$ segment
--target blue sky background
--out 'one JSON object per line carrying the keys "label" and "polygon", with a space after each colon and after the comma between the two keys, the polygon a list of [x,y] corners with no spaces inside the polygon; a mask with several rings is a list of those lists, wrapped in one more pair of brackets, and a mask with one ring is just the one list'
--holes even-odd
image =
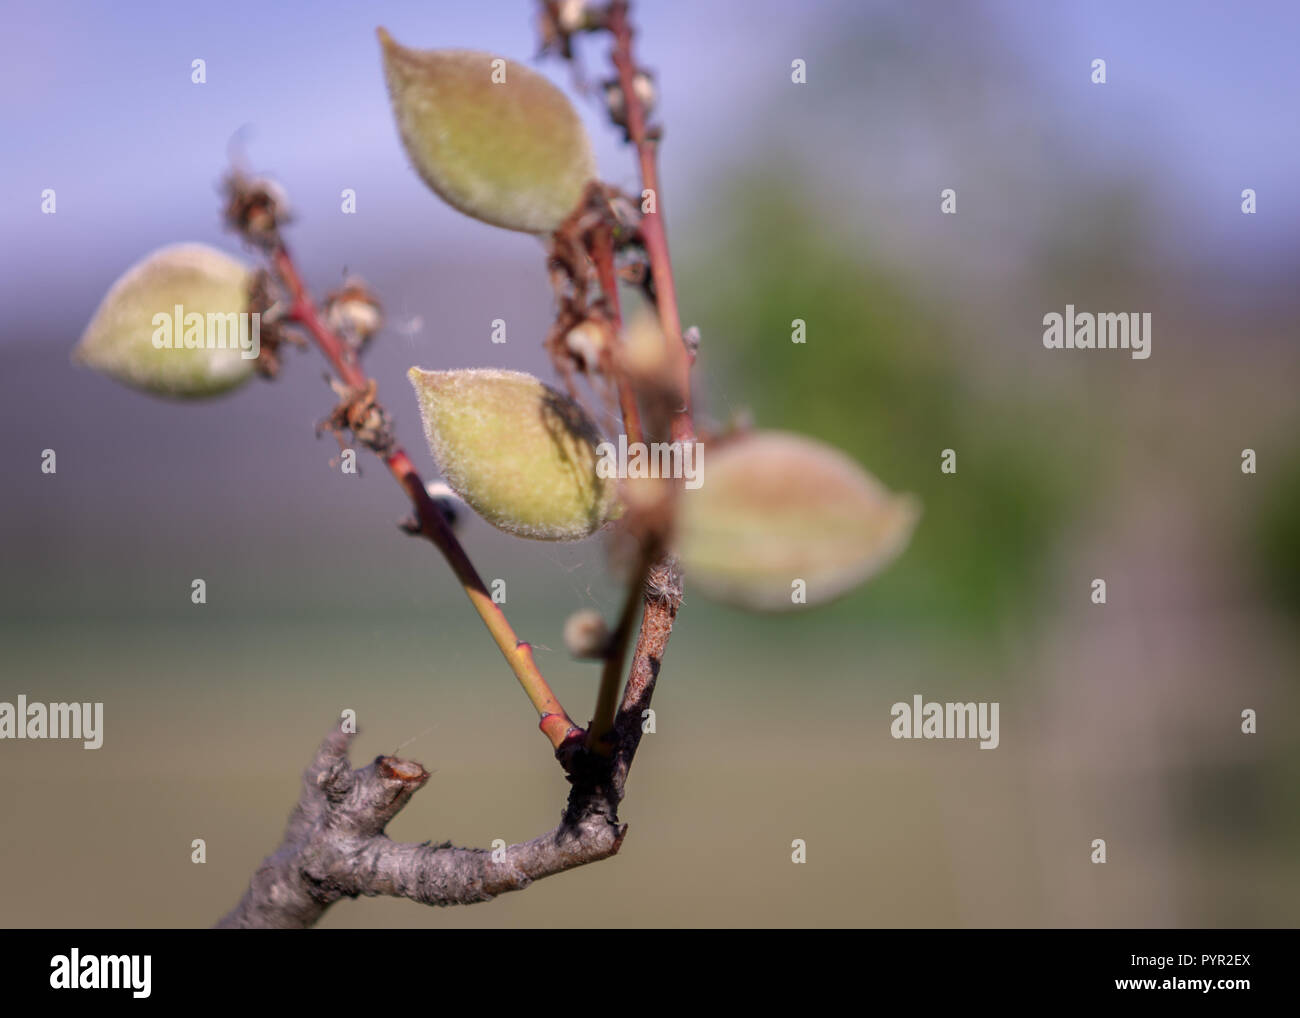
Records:
{"label": "blue sky background", "polygon": [[[275,172],[289,187],[301,218],[295,238],[309,265],[335,276],[345,259],[372,266],[398,254],[532,257],[532,240],[480,227],[439,205],[413,176],[399,147],[381,77],[374,28],[382,23],[408,46],[473,46],[528,60],[536,48],[531,4],[518,0],[495,3],[74,3],[21,1],[8,3],[0,48],[0,87],[6,96],[0,165],[3,246],[0,297],[9,308],[3,342],[23,342],[12,326],[26,319],[32,295],[102,290],[120,270],[153,247],[182,238],[229,244],[216,221],[213,188],[233,136],[243,137],[253,166]],[[904,13],[921,41],[969,18],[983,26],[970,47],[994,46],[993,61],[1020,65],[1036,101],[1049,104],[1052,121],[1098,164],[1152,173],[1174,226],[1171,247],[1180,257],[1232,261],[1241,226],[1236,197],[1244,185],[1258,189],[1260,208],[1241,252],[1294,251],[1300,212],[1296,103],[1300,79],[1294,48],[1300,33],[1300,5],[1283,2],[1232,4],[1161,2],[1034,3],[1007,0],[946,10],[944,5],[657,2],[637,12],[642,58],[659,73],[662,119],[670,126],[663,156],[669,217],[726,197],[717,180],[749,145],[793,143],[814,164],[872,145],[864,125],[849,122],[809,135],[767,109],[788,87],[788,64],[795,55],[811,61],[809,90],[827,80],[823,52],[850,63],[854,55],[834,48],[883,13]],[[604,177],[631,187],[631,163],[591,102],[584,105]],[[1088,64],[1095,55],[1108,59],[1109,83],[1103,90],[1088,83]],[[89,313],[89,295],[57,302],[72,321]],[[58,191],[58,215],[41,215],[38,195],[48,186]],[[341,188],[358,190],[358,215],[338,214]],[[207,60],[207,84],[190,84],[190,61]],[[603,73],[604,43],[587,47],[588,65]],[[543,71],[567,85],[565,69],[548,60]],[[887,198],[892,181],[873,183]]]}

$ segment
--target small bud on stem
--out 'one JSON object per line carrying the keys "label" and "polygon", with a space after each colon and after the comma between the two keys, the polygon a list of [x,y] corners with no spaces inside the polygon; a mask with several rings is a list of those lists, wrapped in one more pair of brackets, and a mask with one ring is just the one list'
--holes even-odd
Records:
{"label": "small bud on stem", "polygon": [[594,609],[584,609],[572,614],[565,623],[563,634],[566,648],[573,657],[579,659],[599,659],[604,656],[609,635],[608,627],[602,615]]}

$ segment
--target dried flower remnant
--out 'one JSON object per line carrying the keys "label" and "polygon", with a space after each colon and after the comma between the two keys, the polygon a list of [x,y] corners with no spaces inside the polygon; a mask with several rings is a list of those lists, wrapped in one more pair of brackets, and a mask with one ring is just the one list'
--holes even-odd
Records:
{"label": "dried flower remnant", "polygon": [[609,632],[608,627],[602,615],[594,609],[584,609],[572,614],[566,621],[563,632],[565,645],[570,654],[577,659],[595,659],[603,657],[609,640]]}

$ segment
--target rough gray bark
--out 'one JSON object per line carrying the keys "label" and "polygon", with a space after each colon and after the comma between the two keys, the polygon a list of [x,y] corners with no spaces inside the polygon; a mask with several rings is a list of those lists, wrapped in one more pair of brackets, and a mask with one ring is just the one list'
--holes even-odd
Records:
{"label": "rough gray bark", "polygon": [[559,826],[535,839],[507,847],[498,862],[490,850],[453,847],[450,843],[396,843],[385,835],[386,826],[430,777],[419,763],[381,756],[364,768],[353,770],[347,756],[351,736],[336,729],[325,738],[303,777],[302,791],[279,849],[261,863],[240,903],[216,925],[220,928],[308,928],[340,898],[387,895],[431,905],[471,904],[529,886],[533,881],[617,854],[626,830],[616,815],[627,774],[641,737],[641,714],[648,706],[681,596],[680,574],[672,561],[655,565],[646,589],[642,623],[616,728],[617,745],[609,757],[586,751],[580,739],[556,752],[572,786]]}
{"label": "rough gray bark", "polygon": [[580,789],[576,782],[559,827],[526,843],[510,845],[496,862],[490,850],[458,848],[451,845],[396,843],[384,834],[385,827],[430,777],[420,764],[384,756],[355,771],[346,757],[350,736],[335,730],[326,737],[304,776],[302,792],[280,848],[260,865],[240,903],[216,925],[220,928],[304,928],[312,926],[330,905],[344,897],[390,895],[432,905],[451,905],[487,901],[500,894],[528,886],[532,881],[616,854],[624,833],[608,797],[598,788]]}

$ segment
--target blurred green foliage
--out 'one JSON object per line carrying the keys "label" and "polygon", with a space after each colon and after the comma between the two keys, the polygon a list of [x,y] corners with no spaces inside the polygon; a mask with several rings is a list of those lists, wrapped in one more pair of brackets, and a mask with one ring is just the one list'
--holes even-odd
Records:
{"label": "blurred green foliage", "polygon": [[[955,636],[990,634],[1037,597],[1055,541],[1087,487],[1087,456],[1070,437],[1079,433],[1071,407],[993,378],[979,360],[998,355],[977,336],[962,333],[961,307],[944,306],[942,293],[922,280],[899,279],[857,236],[837,236],[837,227],[793,196],[804,193],[787,181],[755,180],[734,190],[730,209],[755,211],[736,218],[735,235],[715,238],[704,258],[684,272],[689,308],[703,330],[703,369],[716,416],[750,408],[759,427],[795,430],[836,444],[861,462],[892,490],[917,493],[924,511],[911,547],[884,574],[827,611],[838,620],[916,626]],[[807,321],[807,344],[791,342],[791,322],[798,317]],[[941,452],[957,450],[957,473],[940,473]]]}
{"label": "blurred green foliage", "polygon": [[1265,583],[1279,606],[1291,613],[1300,614],[1300,450],[1293,451],[1266,491],[1255,532],[1255,547],[1258,559],[1258,567]]}

